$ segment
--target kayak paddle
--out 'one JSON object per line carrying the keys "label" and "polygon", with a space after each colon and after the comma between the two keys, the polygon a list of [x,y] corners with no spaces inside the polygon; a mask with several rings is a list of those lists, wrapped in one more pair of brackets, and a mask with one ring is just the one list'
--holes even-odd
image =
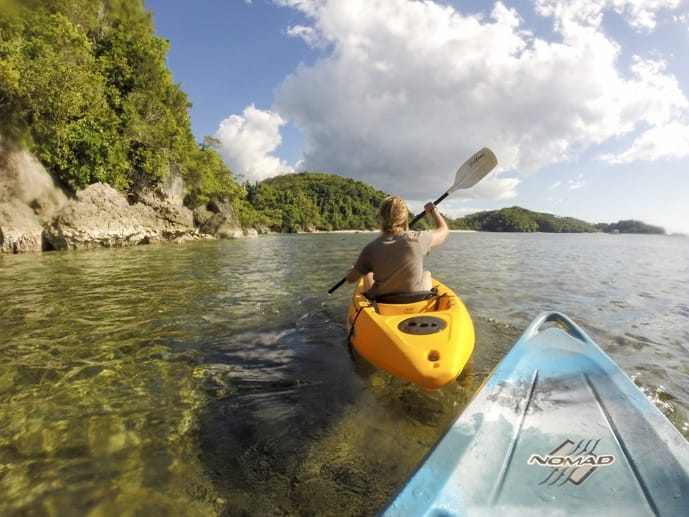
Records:
{"label": "kayak paddle", "polygon": [[[441,196],[432,203],[437,206],[441,202],[450,194],[459,189],[467,189],[472,187],[487,175],[497,164],[497,159],[494,153],[488,148],[483,148],[477,152],[472,156],[457,170],[454,184]],[[346,276],[328,290],[328,296],[336,290],[346,281]],[[409,226],[412,227],[424,217],[425,211],[414,217]]]}

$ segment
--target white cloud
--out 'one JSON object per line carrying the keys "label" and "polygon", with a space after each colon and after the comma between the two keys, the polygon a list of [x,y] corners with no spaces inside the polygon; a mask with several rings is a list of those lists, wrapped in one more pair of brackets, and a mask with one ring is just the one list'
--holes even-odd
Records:
{"label": "white cloud", "polygon": [[611,0],[615,10],[627,18],[631,26],[638,29],[644,29],[649,30],[655,28],[656,24],[657,12],[664,10],[673,10],[680,6],[683,0]]}
{"label": "white cloud", "polygon": [[310,46],[316,48],[325,48],[325,42],[321,40],[320,35],[313,27],[299,25],[287,27],[286,34],[291,37],[297,37],[302,39]]}
{"label": "white cloud", "polygon": [[601,159],[614,164],[627,163],[640,160],[649,161],[668,158],[682,158],[689,157],[689,126],[676,122],[661,126],[652,127],[637,137],[628,149],[619,153],[611,153],[603,155]]}
{"label": "white cloud", "polygon": [[682,2],[682,0],[535,0],[535,10],[543,16],[553,17],[561,28],[569,24],[583,24],[597,27],[601,25],[605,11],[611,10],[623,17],[629,25],[638,30],[651,30],[655,28],[658,11],[676,9]]}
{"label": "white cloud", "polygon": [[[582,149],[637,131],[640,123],[651,128],[669,126],[687,114],[687,97],[661,60],[637,56],[628,70],[620,67],[621,46],[600,30],[601,13],[611,9],[624,15],[632,26],[650,28],[656,11],[676,7],[678,0],[537,1],[538,13],[551,18],[558,35],[549,41],[525,28],[518,12],[497,1],[490,15],[465,15],[442,3],[401,0],[273,0],[279,4],[300,10],[311,24],[290,28],[290,33],[327,52],[311,66],[301,65],[278,88],[273,110],[296,125],[303,132],[306,146],[301,162],[304,169],[335,172],[362,179],[383,190],[423,199],[434,197],[450,184],[455,168],[483,145],[495,149],[502,169],[531,173],[551,164],[571,159]],[[493,182],[487,195],[496,198],[512,196],[517,185],[504,180]],[[466,196],[479,191],[458,191],[454,196]]]}
{"label": "white cloud", "polygon": [[625,83],[629,107],[638,121],[642,120],[654,125],[664,124],[674,118],[678,112],[685,111],[689,106],[689,102],[679,86],[676,78],[665,74],[666,64],[661,61],[646,59],[634,55],[634,64],[630,68],[635,78]]}
{"label": "white cloud", "polygon": [[[555,34],[548,39],[529,30],[517,11],[497,1],[489,14],[467,15],[434,1],[378,0],[273,0],[274,4],[300,11],[309,23],[284,28],[289,37],[298,37],[321,52],[321,58],[310,66],[302,64],[279,86],[271,112],[248,106],[241,115],[232,115],[221,122],[216,135],[221,141],[221,153],[233,172],[254,181],[295,170],[274,154],[281,143],[280,129],[289,119],[304,134],[305,150],[298,164],[299,170],[329,171],[364,180],[378,188],[416,200],[434,199],[450,185],[453,170],[480,147],[491,146],[498,156],[501,170],[530,174],[550,164],[570,160],[583,150],[642,130],[629,149],[602,157],[612,163],[686,155],[687,143],[687,97],[661,57],[633,56],[629,68],[621,68],[622,46],[602,32],[603,14],[611,10],[621,14],[634,28],[652,30],[658,10],[675,8],[681,0],[536,0],[534,10],[552,21]],[[515,198],[520,180],[492,174],[471,190],[458,190],[452,198]],[[569,189],[583,186],[570,180]]]}
{"label": "white cloud", "polygon": [[289,7],[302,12],[308,16],[316,16],[320,6],[325,3],[323,0],[273,0],[273,3],[279,6]]}
{"label": "white cloud", "polygon": [[681,14],[675,16],[674,18],[674,22],[683,25],[689,32],[689,12]]}
{"label": "white cloud", "polygon": [[257,109],[254,105],[247,106],[242,115],[232,115],[221,122],[215,136],[220,140],[220,147],[219,152],[234,174],[243,176],[250,181],[257,181],[288,172],[294,172],[294,168],[282,160],[272,155],[281,143],[280,127],[284,125],[285,121],[281,116],[274,112]]}
{"label": "white cloud", "polygon": [[589,185],[588,181],[585,180],[583,174],[579,174],[576,178],[568,180],[568,188],[571,190],[577,190],[585,187]]}

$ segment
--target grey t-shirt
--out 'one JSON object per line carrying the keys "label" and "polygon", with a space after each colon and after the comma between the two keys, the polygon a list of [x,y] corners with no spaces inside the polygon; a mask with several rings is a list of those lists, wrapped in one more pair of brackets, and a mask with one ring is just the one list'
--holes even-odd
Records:
{"label": "grey t-shirt", "polygon": [[422,290],[423,262],[423,257],[430,252],[433,235],[431,231],[409,231],[398,234],[383,234],[366,245],[363,249],[354,267],[358,271],[363,275],[374,272],[374,285],[367,293],[371,298],[385,294],[414,292]]}

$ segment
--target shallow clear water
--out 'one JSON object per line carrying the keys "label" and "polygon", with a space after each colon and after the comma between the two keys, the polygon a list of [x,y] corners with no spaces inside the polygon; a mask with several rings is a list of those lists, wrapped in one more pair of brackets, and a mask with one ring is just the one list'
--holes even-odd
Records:
{"label": "shallow clear water", "polygon": [[267,236],[252,240],[217,241],[84,252],[66,252],[0,257],[0,495],[0,514],[83,515],[370,515],[383,505],[529,323],[541,310],[561,310],[583,327],[642,388],[685,436],[689,437],[689,309],[686,294],[689,275],[689,239],[655,236],[455,233],[427,259],[427,266],[465,300],[476,325],[477,347],[469,367],[454,386],[429,394],[352,360],[346,347],[344,319],[351,288],[345,285],[329,297],[324,293],[341,277],[371,233]]}

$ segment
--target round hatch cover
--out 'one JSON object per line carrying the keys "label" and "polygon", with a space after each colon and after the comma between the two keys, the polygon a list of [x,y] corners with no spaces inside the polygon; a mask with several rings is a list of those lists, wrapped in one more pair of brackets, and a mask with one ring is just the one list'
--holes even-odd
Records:
{"label": "round hatch cover", "polygon": [[403,332],[410,334],[421,335],[433,334],[442,331],[446,326],[446,322],[442,319],[430,316],[416,316],[404,320],[398,324],[398,329]]}

